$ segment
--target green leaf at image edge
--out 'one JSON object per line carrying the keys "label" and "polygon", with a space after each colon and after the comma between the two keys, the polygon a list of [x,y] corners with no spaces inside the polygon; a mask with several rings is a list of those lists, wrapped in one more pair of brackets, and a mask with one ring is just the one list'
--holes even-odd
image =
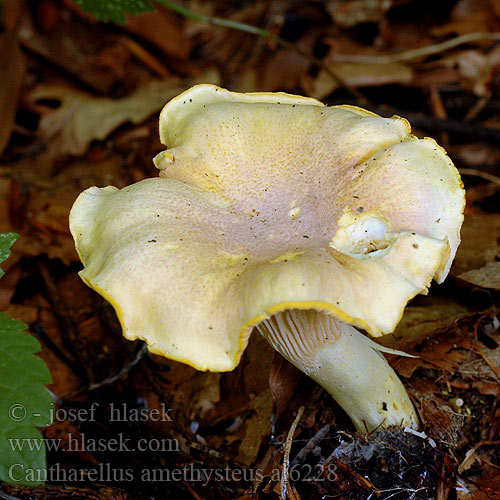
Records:
{"label": "green leaf at image edge", "polygon": [[51,424],[51,411],[53,400],[45,385],[51,383],[51,375],[44,361],[34,354],[41,349],[39,341],[24,331],[28,326],[22,322],[11,318],[5,313],[0,313],[0,480],[10,483],[24,485],[35,485],[44,482],[37,479],[44,476],[46,468],[45,445],[38,427],[43,427]]}
{"label": "green leaf at image edge", "polygon": [[[19,237],[19,235],[15,233],[0,233],[0,263],[4,262],[11,254],[10,248]],[[4,271],[0,268],[0,279],[4,275]]]}
{"label": "green leaf at image edge", "polygon": [[[27,325],[20,321],[10,318],[8,314],[1,312],[0,317],[0,481],[23,485],[34,485],[41,484],[46,470],[45,443],[38,428],[51,424],[51,410],[53,403],[52,398],[45,385],[51,383],[51,375],[43,360],[34,354],[42,349],[38,340],[25,332]],[[0,263],[4,262],[11,254],[10,247],[20,236],[14,233],[0,234]],[[0,277],[5,273],[0,268]]]}

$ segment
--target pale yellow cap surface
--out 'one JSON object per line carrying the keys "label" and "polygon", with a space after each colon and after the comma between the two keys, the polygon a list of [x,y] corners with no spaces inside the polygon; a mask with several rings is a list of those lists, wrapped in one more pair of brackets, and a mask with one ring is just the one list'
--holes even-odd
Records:
{"label": "pale yellow cap surface", "polygon": [[408,122],[400,118],[386,119],[352,106],[327,107],[312,99],[284,94],[238,94],[210,85],[197,85],[166,105],[160,117],[160,137],[169,149],[155,158],[161,177],[145,180],[121,190],[112,187],[87,189],[74,204],[69,223],[83,265],[82,278],[116,307],[126,338],[147,340],[151,350],[203,370],[228,371],[237,365],[253,326],[277,311],[293,308],[318,309],[378,336],[393,331],[409,298],[426,292],[432,278],[442,282],[456,252],[463,215],[464,193],[458,172],[444,152],[432,139],[419,140],[411,135]]}

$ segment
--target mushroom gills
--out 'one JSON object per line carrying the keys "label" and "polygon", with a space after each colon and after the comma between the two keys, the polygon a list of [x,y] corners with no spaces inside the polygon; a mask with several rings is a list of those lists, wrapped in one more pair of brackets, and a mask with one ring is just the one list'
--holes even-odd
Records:
{"label": "mushroom gills", "polygon": [[358,431],[366,433],[380,427],[387,427],[391,425],[418,427],[418,419],[414,408],[403,385],[394,371],[380,352],[372,347],[373,342],[351,326],[340,322],[326,313],[314,310],[291,309],[280,312],[261,322],[256,328],[280,354],[323,387],[348,414]]}

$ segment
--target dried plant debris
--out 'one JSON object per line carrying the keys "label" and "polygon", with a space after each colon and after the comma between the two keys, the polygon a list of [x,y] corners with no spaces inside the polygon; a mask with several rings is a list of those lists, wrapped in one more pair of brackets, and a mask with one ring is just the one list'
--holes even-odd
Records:
{"label": "dried plant debris", "polygon": [[428,465],[438,463],[445,464],[446,454],[438,449],[435,442],[424,434],[415,432],[410,429],[391,428],[384,430],[379,430],[364,438],[357,435],[351,440],[343,441],[328,458],[322,468],[334,474],[335,482],[331,485],[347,499],[364,499],[369,498],[392,499],[428,499],[436,496],[438,478],[441,471],[437,470],[431,471]]}
{"label": "dried plant debris", "polygon": [[[341,500],[360,499],[490,500],[500,498],[500,207],[500,48],[500,0],[329,0],[325,2],[237,2],[190,0],[175,3],[200,14],[224,18],[237,27],[243,22],[263,30],[255,34],[182,17],[164,5],[136,16],[126,14],[124,24],[103,22],[81,10],[73,0],[0,0],[0,111],[3,119],[0,135],[0,233],[20,233],[0,284],[0,309],[23,323],[42,345],[41,356],[51,371],[56,418],[42,433],[52,448],[47,450],[48,470],[54,471],[43,486],[0,485],[0,496],[15,499],[102,499]],[[77,257],[68,226],[69,211],[79,192],[91,186],[125,186],[155,175],[151,159],[161,151],[157,126],[158,112],[168,99],[196,83],[214,82],[237,92],[282,92],[320,97],[330,104],[350,104],[368,108],[382,115],[409,117],[417,137],[433,136],[445,147],[460,172],[468,195],[458,254],[444,285],[410,301],[396,331],[376,342],[412,354],[414,358],[386,355],[415,404],[422,430],[378,429],[367,436],[358,435],[343,410],[320,388],[275,352],[262,338],[254,334],[239,366],[232,372],[207,374],[148,352],[142,344],[124,340],[113,308],[79,280]],[[93,2],[105,18],[123,2],[132,8],[147,1]],[[149,445],[148,451],[111,450],[121,437],[122,446]],[[290,440],[286,441],[301,405],[305,407]],[[382,293],[370,300],[383,301]]]}

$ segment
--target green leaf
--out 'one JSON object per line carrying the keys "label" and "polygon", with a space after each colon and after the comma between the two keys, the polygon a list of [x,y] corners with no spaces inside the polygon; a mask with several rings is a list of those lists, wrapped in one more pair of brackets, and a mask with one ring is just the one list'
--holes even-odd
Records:
{"label": "green leaf", "polygon": [[[44,385],[51,382],[51,375],[43,360],[34,354],[42,349],[38,340],[23,331],[28,327],[22,322],[11,318],[3,311],[0,315],[0,480],[11,483],[27,485],[35,485],[43,482],[34,478],[43,477],[46,466],[45,453],[45,444],[37,427],[51,425],[51,410],[53,403],[50,394]],[[0,234],[0,264],[10,256],[10,248],[19,236],[14,233]],[[0,277],[5,273],[0,268]]]}
{"label": "green leaf", "polygon": [[[0,236],[0,263],[4,262],[11,254],[10,248],[13,244],[19,237],[19,235],[15,233],[2,233]],[[0,268],[0,279],[4,275],[4,271]]]}
{"label": "green leaf", "polygon": [[53,405],[52,397],[44,385],[51,383],[51,375],[43,360],[34,354],[40,350],[41,346],[37,339],[23,331],[28,327],[22,322],[11,318],[5,313],[0,313],[0,480],[10,483],[29,485],[35,485],[43,482],[35,478],[42,477],[46,468],[45,445],[40,432],[36,427],[44,427],[50,425]]}
{"label": "green leaf", "polygon": [[149,11],[153,11],[154,9],[149,0],[75,0],[76,3],[85,11],[93,14],[102,21],[106,21],[110,20],[120,23],[125,23],[125,12],[134,15]]}

